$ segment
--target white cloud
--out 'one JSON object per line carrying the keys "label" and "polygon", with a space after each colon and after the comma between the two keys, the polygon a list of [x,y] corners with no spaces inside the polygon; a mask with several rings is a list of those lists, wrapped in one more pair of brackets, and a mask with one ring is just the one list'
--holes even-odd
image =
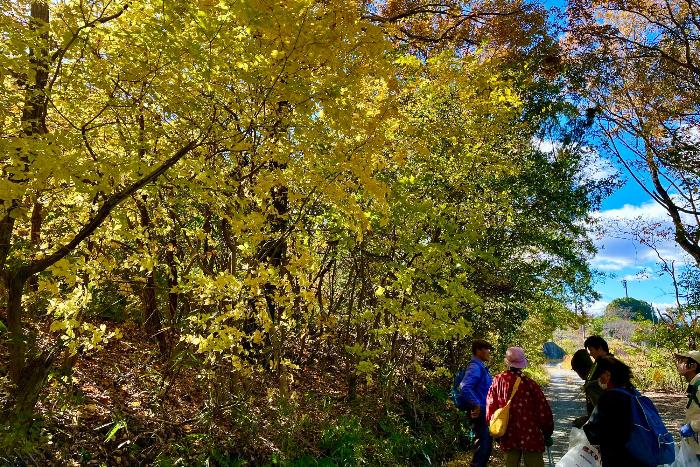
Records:
{"label": "white cloud", "polygon": [[610,162],[610,161],[600,155],[595,149],[588,146],[581,148],[584,152],[584,157],[582,161],[580,169],[581,173],[581,180],[586,181],[599,182],[619,174],[619,171]]}
{"label": "white cloud", "polygon": [[[609,178],[618,174],[619,172],[615,166],[607,159],[601,156],[599,152],[594,148],[589,146],[583,146],[579,148],[582,154],[581,163],[579,169],[579,179],[581,183],[590,182],[598,182]],[[542,139],[533,137],[532,142],[533,146],[540,151],[550,156],[550,159],[554,159],[559,151],[563,149],[564,146],[562,142],[549,139]]]}
{"label": "white cloud", "polygon": [[620,256],[604,255],[597,254],[592,260],[591,263],[594,268],[604,271],[620,271],[634,265],[634,259]]}
{"label": "white cloud", "polygon": [[561,142],[550,140],[552,139],[542,139],[535,137],[532,138],[532,143],[535,148],[544,153],[553,154],[560,150],[563,146]]}
{"label": "white cloud", "polygon": [[676,308],[678,304],[674,303],[662,303],[652,302],[651,304],[653,308],[654,308],[663,312],[670,308]]}
{"label": "white cloud", "polygon": [[676,266],[691,264],[694,262],[688,253],[687,253],[678,245],[673,240],[669,239],[657,245],[658,255],[654,250],[650,249],[642,254],[642,259],[651,262],[659,262],[659,255],[668,262],[675,262]]}
{"label": "white cloud", "polygon": [[[672,228],[672,220],[666,209],[662,205],[651,199],[639,205],[625,204],[621,208],[611,209],[596,212],[592,214],[593,218],[598,219],[604,222],[618,221],[636,221],[653,222],[661,224],[660,228]],[[691,214],[681,213],[681,217],[684,223],[692,226],[697,225],[697,220]],[[672,200],[676,205],[687,208],[688,202],[678,195],[671,195]]]}
{"label": "white cloud", "polygon": [[660,222],[670,221],[667,211],[659,204],[652,200],[650,200],[640,205],[625,204],[620,208],[605,210],[593,213],[593,217],[604,221],[623,221],[640,220]]}
{"label": "white cloud", "polygon": [[687,123],[682,123],[677,136],[684,142],[687,144],[692,144],[697,145],[700,141],[700,126],[696,125],[691,125]]}
{"label": "white cloud", "polygon": [[589,315],[600,316],[604,313],[605,309],[610,302],[602,300],[598,300],[590,305],[587,311]]}
{"label": "white cloud", "polygon": [[[659,255],[666,261],[673,261],[678,266],[691,263],[691,258],[674,240],[674,229],[666,210],[652,199],[638,205],[626,204],[620,208],[606,210],[593,213],[592,217],[597,221],[596,227],[600,236],[595,241],[600,253],[592,260],[592,266],[604,271],[621,271],[629,267],[635,267],[652,271],[660,261]],[[633,281],[649,280],[649,274],[632,273],[622,279]]]}

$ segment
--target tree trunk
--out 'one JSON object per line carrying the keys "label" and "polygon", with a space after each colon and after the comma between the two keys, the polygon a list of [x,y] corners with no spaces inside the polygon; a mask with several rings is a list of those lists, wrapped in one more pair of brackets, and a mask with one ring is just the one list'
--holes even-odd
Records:
{"label": "tree trunk", "polygon": [[[6,308],[9,343],[9,376],[15,388],[3,413],[3,419],[23,422],[30,419],[53,362],[53,357],[47,353],[33,358],[27,359],[27,345],[23,331],[23,314],[22,299],[28,280],[31,287],[36,287],[36,274],[23,267],[12,269],[6,264],[10,248],[14,226],[13,211],[21,207],[20,197],[11,200],[11,206],[0,222],[0,273],[3,277],[7,295],[7,304]],[[45,92],[48,82],[50,64],[48,55],[49,37],[48,33],[49,13],[49,3],[45,1],[32,1],[31,6],[31,19],[28,27],[33,30],[42,29],[37,45],[28,51],[34,78],[27,88],[21,119],[23,136],[29,137],[47,134],[46,120],[47,102]],[[32,246],[39,245],[42,205],[36,201],[31,218],[31,232],[30,241]],[[9,179],[16,183],[24,183],[27,179],[27,173],[30,169],[30,161],[28,155],[22,154],[23,165],[21,173]]]}
{"label": "tree trunk", "polygon": [[10,397],[2,413],[2,423],[26,426],[31,419],[34,409],[59,351],[58,348],[51,348],[41,354],[27,358],[27,346],[22,327],[22,298],[25,286],[29,279],[23,270],[8,273],[5,282],[8,296],[7,301],[7,323],[9,339],[9,351],[10,355],[9,374],[14,387]]}
{"label": "tree trunk", "polygon": [[674,237],[677,244],[691,256],[700,267],[700,245],[695,234],[695,229],[688,229],[685,224],[679,208],[673,198],[664,187],[661,181],[661,176],[660,171],[653,154],[649,151],[646,161],[654,187],[662,202],[660,204],[664,207],[671,218],[674,226]]}
{"label": "tree trunk", "polygon": [[[149,336],[155,337],[162,357],[167,357],[168,351],[167,339],[163,329],[163,320],[157,303],[155,273],[155,263],[152,270],[148,272],[146,279],[146,284],[142,293],[142,300],[144,312],[144,327]],[[139,210],[141,218],[141,225],[148,231],[151,229],[152,225],[148,210],[144,202],[137,200],[136,204]],[[142,241],[142,247],[147,247],[146,243]]]}
{"label": "tree trunk", "polygon": [[142,293],[142,301],[144,312],[144,327],[149,336],[155,338],[158,344],[160,352],[164,358],[167,354],[167,346],[166,337],[163,331],[162,322],[162,318],[158,306],[156,292],[155,276],[154,271],[150,271],[146,278],[146,284]]}
{"label": "tree trunk", "polygon": [[8,330],[10,359],[9,373],[11,381],[16,385],[20,385],[25,358],[26,346],[22,328],[22,296],[27,279],[23,274],[17,273],[8,273],[5,283],[7,292],[7,326]]}
{"label": "tree trunk", "polygon": [[[286,233],[288,226],[287,214],[289,210],[288,195],[288,190],[286,186],[279,186],[272,189],[272,199],[274,210],[273,214],[268,218],[272,226],[273,237],[264,246],[264,259],[279,272],[286,263],[287,249]],[[273,351],[273,367],[277,372],[281,396],[286,399],[289,392],[289,379],[287,373],[287,368],[282,365],[284,350],[284,341],[285,337],[284,328],[281,324],[282,311],[276,301],[277,285],[267,281],[263,288],[270,318],[274,324],[271,339]]]}
{"label": "tree trunk", "polygon": [[52,351],[47,351],[28,360],[21,370],[21,379],[13,391],[6,407],[4,408],[2,416],[2,422],[6,424],[19,425],[22,427],[27,427],[32,418],[36,404],[47,380],[56,358],[56,353]]}
{"label": "tree trunk", "polygon": [[[33,256],[39,247],[41,238],[42,215],[43,206],[38,200],[34,202],[31,218],[31,225],[30,242]],[[38,275],[34,275],[29,278],[28,283],[30,290],[34,291],[38,291]]]}
{"label": "tree trunk", "polygon": [[179,285],[177,266],[175,262],[175,252],[172,250],[176,248],[177,239],[174,234],[171,243],[171,247],[166,254],[166,263],[168,267],[168,276],[167,280],[168,286],[168,312],[166,318],[169,330],[166,334],[168,353],[172,352],[175,340],[175,331],[179,321],[178,309],[179,299],[179,293],[172,291]]}
{"label": "tree trunk", "polygon": [[15,218],[12,214],[13,210],[18,209],[18,203],[14,199],[10,206],[7,210],[6,213],[0,221],[0,274],[4,274],[7,268],[7,264],[6,263],[10,248],[12,236],[14,228]]}

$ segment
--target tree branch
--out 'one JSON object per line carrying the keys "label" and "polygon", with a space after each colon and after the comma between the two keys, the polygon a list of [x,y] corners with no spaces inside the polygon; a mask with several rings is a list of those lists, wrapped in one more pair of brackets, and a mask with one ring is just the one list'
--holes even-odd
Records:
{"label": "tree branch", "polygon": [[200,142],[194,141],[190,141],[173,155],[154,170],[145,176],[120,191],[116,192],[106,199],[102,205],[89,222],[67,243],[59,248],[52,254],[44,258],[32,262],[27,265],[20,268],[26,275],[32,275],[44,270],[66,256],[84,240],[92,234],[106,219],[117,205],[137,191],[146,185],[154,181],[187,154],[199,146]]}

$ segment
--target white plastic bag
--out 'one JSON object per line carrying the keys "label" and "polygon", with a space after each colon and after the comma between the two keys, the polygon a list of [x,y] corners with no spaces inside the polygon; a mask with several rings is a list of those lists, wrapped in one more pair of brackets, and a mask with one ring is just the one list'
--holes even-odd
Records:
{"label": "white plastic bag", "polygon": [[582,429],[572,428],[570,435],[568,452],[556,463],[556,467],[601,467],[601,458],[598,449],[589,443],[585,434]]}
{"label": "white plastic bag", "polygon": [[676,444],[676,456],[675,460],[672,464],[668,464],[662,467],[696,467],[700,466],[700,462],[697,457],[693,450],[690,446],[688,442],[683,441],[682,440],[680,444]]}
{"label": "white plastic bag", "polygon": [[601,467],[601,459],[597,448],[588,444],[580,444],[575,446],[571,449],[556,463],[556,467]]}
{"label": "white plastic bag", "polygon": [[569,444],[568,449],[570,450],[574,447],[578,445],[585,444],[589,444],[588,440],[585,433],[582,429],[576,428],[575,427],[571,429],[569,439]]}

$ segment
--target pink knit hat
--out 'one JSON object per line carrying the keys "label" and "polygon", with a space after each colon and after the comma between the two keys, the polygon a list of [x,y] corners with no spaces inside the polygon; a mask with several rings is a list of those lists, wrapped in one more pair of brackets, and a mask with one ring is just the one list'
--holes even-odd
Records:
{"label": "pink knit hat", "polygon": [[528,361],[526,357],[523,349],[519,347],[511,347],[506,350],[505,361],[506,365],[513,368],[522,369],[526,368],[528,365]]}

